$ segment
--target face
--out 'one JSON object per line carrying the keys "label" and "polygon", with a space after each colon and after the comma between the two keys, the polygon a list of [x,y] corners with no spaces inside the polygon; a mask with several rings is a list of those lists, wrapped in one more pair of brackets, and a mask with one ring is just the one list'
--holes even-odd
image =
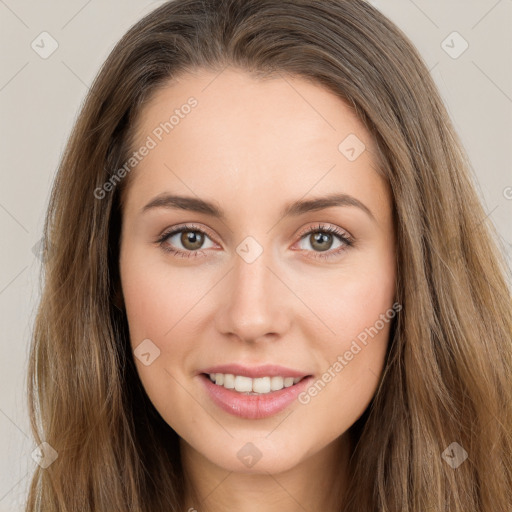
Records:
{"label": "face", "polygon": [[365,128],[341,99],[322,87],[298,78],[257,79],[228,68],[218,76],[205,71],[185,75],[154,95],[144,108],[136,128],[137,148],[149,148],[131,173],[123,211],[120,260],[121,283],[137,370],[149,398],[166,422],[177,432],[189,451],[211,464],[230,471],[263,473],[285,471],[332,447],[365,410],[377,388],[385,360],[395,293],[395,249],[390,191],[376,168],[375,145]]}

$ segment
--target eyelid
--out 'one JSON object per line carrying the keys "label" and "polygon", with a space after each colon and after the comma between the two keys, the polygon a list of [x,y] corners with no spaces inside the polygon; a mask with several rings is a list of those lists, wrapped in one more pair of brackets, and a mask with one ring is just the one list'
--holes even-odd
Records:
{"label": "eyelid", "polygon": [[317,231],[321,231],[328,232],[337,236],[342,236],[351,242],[355,241],[354,237],[346,230],[337,226],[319,222],[317,225],[305,228],[299,232],[298,236],[302,239],[304,236]]}
{"label": "eyelid", "polygon": [[172,234],[182,231],[197,231],[205,233],[207,236],[218,244],[215,239],[215,235],[213,235],[209,228],[198,224],[192,223],[185,223],[183,224],[179,224],[170,228],[166,228],[158,237],[157,242],[167,238]]}
{"label": "eyelid", "polygon": [[[345,229],[331,226],[331,225],[319,222],[316,226],[311,226],[301,229],[296,236],[300,238],[304,237],[306,235],[316,231],[323,231],[343,233],[345,237],[351,241],[354,241],[354,237]],[[158,237],[158,239],[167,238],[171,233],[175,233],[181,230],[187,230],[191,231],[196,230],[205,232],[213,241],[216,238],[207,227],[192,223],[182,223],[184,224],[179,224],[170,228],[166,228]]]}
{"label": "eyelid", "polygon": [[[339,239],[345,246],[334,250],[325,251],[325,256],[322,252],[310,251],[306,251],[314,254],[313,259],[327,260],[339,256],[341,252],[354,245],[355,241],[354,237],[346,230],[337,226],[319,222],[316,226],[310,226],[302,230],[296,235],[299,239],[296,243],[301,242],[305,236],[317,232],[322,232],[330,234]],[[197,257],[208,250],[199,249],[195,251],[184,251],[181,249],[169,249],[162,247],[166,239],[182,231],[197,231],[203,233],[214,242],[218,244],[215,239],[216,237],[211,235],[209,228],[191,223],[185,223],[174,226],[163,231],[156,241],[165,251],[185,257]]]}

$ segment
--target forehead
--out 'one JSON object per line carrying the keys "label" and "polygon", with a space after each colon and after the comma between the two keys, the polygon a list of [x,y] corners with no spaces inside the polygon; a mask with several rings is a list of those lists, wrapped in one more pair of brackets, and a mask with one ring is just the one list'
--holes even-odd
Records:
{"label": "forehead", "polygon": [[385,183],[377,172],[376,146],[369,133],[348,105],[330,91],[305,79],[282,75],[264,79],[255,78],[244,72],[228,68],[219,73],[202,70],[182,75],[157,91],[143,107],[137,121],[134,151],[151,141],[152,148],[130,174],[129,196],[140,206],[142,201],[164,191],[177,188],[190,194],[214,196],[220,202],[233,196],[252,198],[259,196],[262,200],[277,189],[295,199],[311,191],[318,194],[342,188],[385,188]]}

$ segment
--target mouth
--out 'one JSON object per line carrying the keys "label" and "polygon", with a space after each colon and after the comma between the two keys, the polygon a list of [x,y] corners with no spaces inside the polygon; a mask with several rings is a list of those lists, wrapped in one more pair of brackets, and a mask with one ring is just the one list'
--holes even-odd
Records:
{"label": "mouth", "polygon": [[263,376],[263,377],[253,378],[241,375],[218,373],[202,374],[209,378],[215,385],[220,386],[233,391],[247,395],[259,395],[266,394],[282,390],[284,388],[288,388],[299,383],[304,377]]}
{"label": "mouth", "polygon": [[244,419],[262,419],[277,414],[292,405],[299,394],[305,390],[313,379],[313,376],[280,367],[261,367],[254,369],[230,366],[229,369],[217,367],[214,372],[210,369],[198,374],[207,394],[214,404],[227,413]]}

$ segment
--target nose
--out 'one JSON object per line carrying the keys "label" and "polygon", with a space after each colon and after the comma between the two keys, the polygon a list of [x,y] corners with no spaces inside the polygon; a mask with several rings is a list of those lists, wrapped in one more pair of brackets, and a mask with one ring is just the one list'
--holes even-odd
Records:
{"label": "nose", "polygon": [[265,250],[255,261],[249,262],[236,255],[234,261],[234,267],[225,278],[221,293],[216,319],[216,327],[220,333],[249,343],[274,340],[280,339],[290,326],[292,302],[292,293],[285,283],[286,279],[271,267],[275,268]]}

